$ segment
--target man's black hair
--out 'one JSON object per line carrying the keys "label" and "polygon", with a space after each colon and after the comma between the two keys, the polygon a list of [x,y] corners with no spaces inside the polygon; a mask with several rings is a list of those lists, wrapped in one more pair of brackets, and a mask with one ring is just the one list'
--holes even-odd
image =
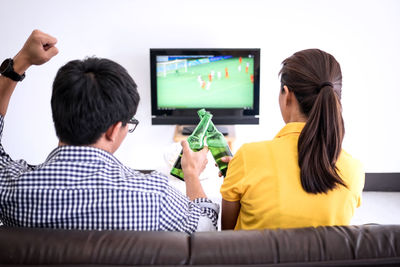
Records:
{"label": "man's black hair", "polygon": [[89,145],[93,144],[98,140],[102,133],[105,133],[110,126],[120,121],[125,125],[136,113],[138,104],[140,99],[137,89],[137,85],[132,78],[122,66],[117,63],[107,59],[91,57],[84,60],[74,60],[61,67],[58,72],[53,83],[53,89],[51,103],[53,117],[56,133],[60,141],[69,145]]}

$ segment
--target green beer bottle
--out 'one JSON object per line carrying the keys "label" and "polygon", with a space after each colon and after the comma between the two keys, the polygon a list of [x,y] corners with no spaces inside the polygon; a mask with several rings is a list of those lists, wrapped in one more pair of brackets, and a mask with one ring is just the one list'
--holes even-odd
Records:
{"label": "green beer bottle", "polygon": [[[212,154],[215,161],[217,165],[223,176],[226,176],[227,169],[229,164],[222,161],[221,162],[221,158],[225,156],[232,156],[232,154],[224,136],[215,126],[211,120],[210,122],[207,131],[206,135],[206,139],[207,145]],[[211,114],[203,109],[198,111],[199,118],[202,118],[208,114]]]}
{"label": "green beer bottle", "polygon": [[[209,113],[203,116],[193,132],[187,139],[190,148],[194,151],[198,151],[204,148],[204,141],[206,134],[208,128],[211,121],[212,115]],[[175,162],[170,174],[182,180],[184,180],[184,176],[181,165],[181,159],[183,151],[182,149],[179,156]]]}

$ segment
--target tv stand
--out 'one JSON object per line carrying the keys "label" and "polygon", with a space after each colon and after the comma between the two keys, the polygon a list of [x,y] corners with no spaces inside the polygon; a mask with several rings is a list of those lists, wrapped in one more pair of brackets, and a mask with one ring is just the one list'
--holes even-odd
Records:
{"label": "tv stand", "polygon": [[[192,133],[196,126],[190,125],[177,125],[175,129],[174,137],[173,138],[174,142],[179,142],[182,140],[187,139],[188,136]],[[228,126],[217,126],[217,129],[222,133],[223,133],[226,140],[231,150],[232,150],[232,146],[235,139],[235,128],[232,124]]]}
{"label": "tv stand", "polygon": [[[195,130],[196,126],[183,126],[182,129],[182,135],[190,135]],[[229,130],[228,127],[224,126],[216,126],[217,130],[221,132],[224,136],[227,136],[229,134]]]}

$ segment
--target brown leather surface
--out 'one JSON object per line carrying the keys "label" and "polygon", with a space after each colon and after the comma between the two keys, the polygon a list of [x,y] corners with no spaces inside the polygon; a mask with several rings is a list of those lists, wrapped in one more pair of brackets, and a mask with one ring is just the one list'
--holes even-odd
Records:
{"label": "brown leather surface", "polygon": [[191,238],[191,253],[190,264],[261,264],[284,263],[337,261],[361,259],[386,258],[397,258],[400,267],[400,225],[393,226],[385,225],[365,225],[363,226],[344,226],[290,229],[282,230],[240,231],[224,231],[216,233],[195,233]]}
{"label": "brown leather surface", "polygon": [[277,263],[281,266],[400,266],[400,225],[365,225],[361,226],[346,226],[307,228],[279,230],[244,231],[200,232],[190,236],[184,233],[170,232],[99,231],[88,231],[0,227],[0,265],[52,265],[73,266],[78,264],[82,266],[97,265],[107,266],[128,265],[181,265],[188,264],[208,266],[228,265],[245,266],[271,266]]}
{"label": "brown leather surface", "polygon": [[187,234],[175,232],[144,232],[122,231],[91,231],[18,228],[0,227],[0,263],[5,264],[95,264],[113,265],[124,264],[138,265],[161,264],[185,264],[189,256],[189,237]]}

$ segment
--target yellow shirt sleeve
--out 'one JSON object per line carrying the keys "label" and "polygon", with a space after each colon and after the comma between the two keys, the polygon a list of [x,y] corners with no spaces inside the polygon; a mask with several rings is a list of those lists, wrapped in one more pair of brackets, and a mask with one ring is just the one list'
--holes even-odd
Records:
{"label": "yellow shirt sleeve", "polygon": [[359,185],[358,188],[358,196],[356,208],[357,206],[357,208],[361,206],[362,202],[362,193],[365,183],[365,172],[362,168],[361,173],[360,179],[358,179],[359,183],[357,184]]}
{"label": "yellow shirt sleeve", "polygon": [[246,167],[243,152],[243,146],[237,152],[229,163],[227,173],[220,190],[223,199],[230,201],[239,201],[243,193],[243,188],[242,184],[246,172],[245,171]]}

